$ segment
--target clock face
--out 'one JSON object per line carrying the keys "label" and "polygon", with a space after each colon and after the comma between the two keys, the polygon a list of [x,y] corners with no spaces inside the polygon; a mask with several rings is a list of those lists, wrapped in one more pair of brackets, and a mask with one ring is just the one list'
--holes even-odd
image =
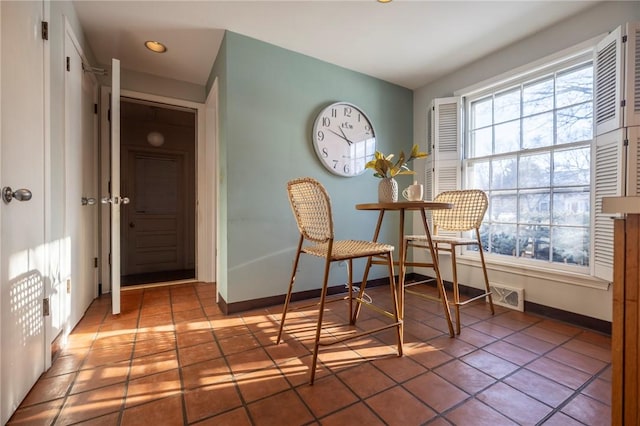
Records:
{"label": "clock face", "polygon": [[330,105],[323,109],[316,118],[313,129],[313,144],[316,152],[323,165],[330,171],[338,176],[352,177],[362,174],[365,170],[365,164],[374,157],[376,145],[375,132],[371,122],[364,112],[352,103],[339,102]]}

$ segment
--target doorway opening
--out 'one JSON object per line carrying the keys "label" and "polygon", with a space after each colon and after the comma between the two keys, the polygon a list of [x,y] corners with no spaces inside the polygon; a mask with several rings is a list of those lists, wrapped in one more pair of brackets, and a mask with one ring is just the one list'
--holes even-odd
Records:
{"label": "doorway opening", "polygon": [[120,134],[121,193],[131,201],[121,209],[121,285],[126,286],[195,279],[196,215],[196,110],[131,98],[121,97],[121,130]]}

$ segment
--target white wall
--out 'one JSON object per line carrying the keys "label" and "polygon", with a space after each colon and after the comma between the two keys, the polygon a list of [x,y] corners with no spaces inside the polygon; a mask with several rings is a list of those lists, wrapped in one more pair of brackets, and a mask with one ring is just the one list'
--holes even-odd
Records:
{"label": "white wall", "polygon": [[[195,102],[204,103],[206,99],[206,95],[205,86],[157,76],[125,69],[123,68],[121,74],[121,85],[122,89],[136,91],[138,92]],[[103,66],[108,69],[110,67]]]}
{"label": "white wall", "polygon": [[[418,89],[414,93],[414,142],[425,146],[428,139],[429,109],[434,98],[453,96],[454,92],[519,67],[530,63],[605,33],[626,22],[640,19],[640,5],[638,1],[623,2],[606,1],[532,36],[485,57],[435,82]],[[525,300],[539,304],[611,322],[612,303],[612,294],[611,287],[605,290],[557,281],[552,281],[535,277],[501,272],[490,266],[489,276],[491,281],[496,281],[512,287],[523,288],[525,293]],[[463,266],[460,270],[459,282],[481,288],[481,273],[476,267]],[[443,277],[446,281],[451,279],[450,267],[443,265]],[[424,170],[418,170],[424,165],[420,164],[415,166],[419,174],[424,176]],[[416,230],[419,222],[415,222]]]}

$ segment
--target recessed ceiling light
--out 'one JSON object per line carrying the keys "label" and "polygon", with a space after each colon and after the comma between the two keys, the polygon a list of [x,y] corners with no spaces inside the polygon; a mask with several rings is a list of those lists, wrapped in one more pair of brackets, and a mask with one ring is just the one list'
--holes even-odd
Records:
{"label": "recessed ceiling light", "polygon": [[378,2],[383,3],[388,3],[392,1],[393,0],[377,0]]}
{"label": "recessed ceiling light", "polygon": [[167,51],[167,47],[163,44],[157,41],[147,41],[144,43],[146,48],[154,52],[159,53],[163,53]]}

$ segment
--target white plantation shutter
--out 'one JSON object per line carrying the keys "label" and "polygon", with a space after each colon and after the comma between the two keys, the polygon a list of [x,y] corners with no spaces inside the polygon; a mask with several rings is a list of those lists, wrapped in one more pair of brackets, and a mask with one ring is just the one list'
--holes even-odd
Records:
{"label": "white plantation shutter", "polygon": [[594,233],[591,248],[594,256],[593,275],[611,282],[613,275],[613,222],[610,214],[602,214],[602,198],[610,196],[640,196],[640,95],[640,23],[634,22],[617,28],[597,44],[594,61],[595,81],[594,101],[595,105],[595,140],[592,163],[593,204],[592,217]]}
{"label": "white plantation shutter", "polygon": [[640,126],[640,22],[626,23],[626,35],[627,35],[625,51],[625,81],[624,98],[626,101],[624,122],[624,126],[628,127],[633,126]]}
{"label": "white plantation shutter", "polygon": [[626,169],[626,196],[640,196],[640,126],[626,127],[626,139],[628,144],[627,148]]}
{"label": "white plantation shutter", "polygon": [[431,150],[431,154],[425,161],[425,176],[424,199],[429,201],[433,200],[434,196],[433,189],[433,173],[434,175],[433,166],[433,155]]}
{"label": "white plantation shutter", "polygon": [[610,214],[602,214],[602,197],[619,196],[625,194],[625,174],[623,165],[626,164],[626,150],[624,145],[626,129],[621,128],[596,137],[593,153],[594,157],[592,175],[593,188],[592,221],[594,233],[591,246],[594,257],[594,276],[609,281],[613,280],[613,221]]}
{"label": "white plantation shutter", "polygon": [[[426,199],[431,200],[442,192],[452,190],[461,189],[462,150],[461,137],[461,97],[456,97],[434,99],[431,112],[431,150],[430,161],[427,165],[425,182],[428,187]],[[456,237],[460,235],[460,232],[446,231],[438,231],[439,235]],[[431,225],[431,219],[429,214],[429,222]]]}
{"label": "white plantation shutter", "polygon": [[622,120],[621,101],[623,67],[622,28],[618,27],[597,44],[594,61],[595,87],[594,99],[595,103],[595,121],[596,135],[601,135],[623,126]]}
{"label": "white plantation shutter", "polygon": [[595,115],[596,135],[600,135],[622,127],[640,126],[640,22],[632,22],[617,28],[597,44],[594,61],[595,77]]}
{"label": "white plantation shutter", "polygon": [[461,189],[461,164],[462,156],[460,123],[461,119],[460,107],[462,102],[459,97],[434,99],[432,106],[431,145],[431,160],[427,167],[427,175],[425,182],[430,183],[432,198],[442,191]]}

